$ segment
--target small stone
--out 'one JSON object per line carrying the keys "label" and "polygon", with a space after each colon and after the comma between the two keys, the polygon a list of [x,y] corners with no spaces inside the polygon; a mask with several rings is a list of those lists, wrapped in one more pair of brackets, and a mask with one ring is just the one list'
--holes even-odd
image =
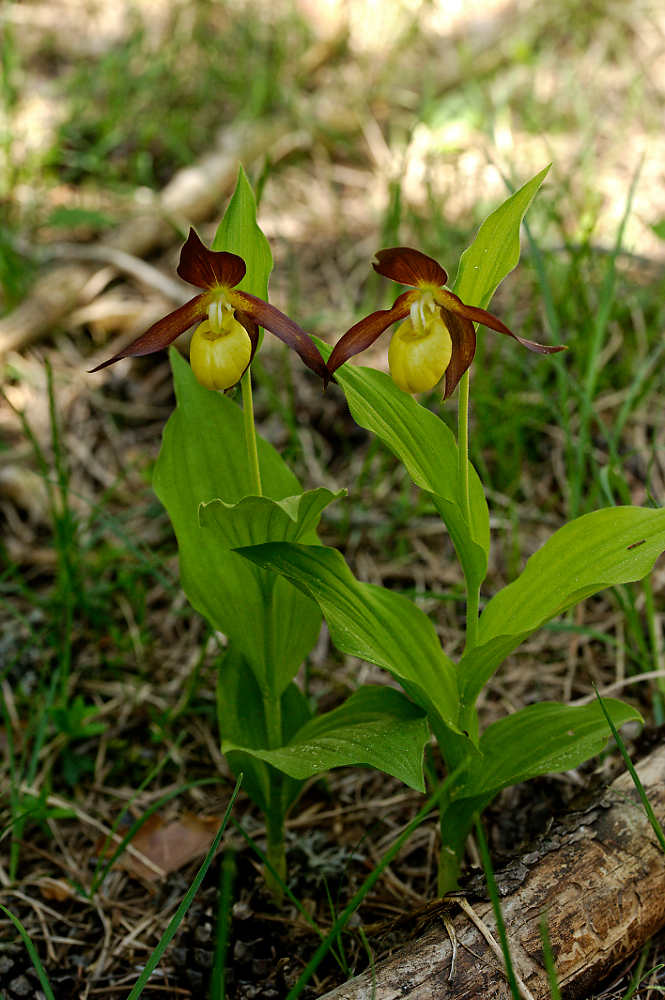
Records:
{"label": "small stone", "polygon": [[173,948],[172,955],[172,960],[176,969],[185,969],[188,963],[187,948],[181,945],[180,945]]}
{"label": "small stone", "polygon": [[210,942],[212,937],[212,927],[209,922],[205,922],[196,926],[194,933],[194,939],[199,944],[206,944]]}
{"label": "small stone", "polygon": [[199,948],[195,948],[194,951],[194,960],[198,969],[208,969],[212,968],[214,958],[214,954],[212,951]]}
{"label": "small stone", "polygon": [[269,973],[274,963],[270,959],[264,958],[260,959],[255,959],[252,963],[252,971],[257,978],[265,978]]}
{"label": "small stone", "polygon": [[250,953],[250,950],[245,942],[238,940],[234,943],[233,955],[235,960],[239,962],[245,961]]}
{"label": "small stone", "polygon": [[188,977],[190,986],[195,993],[200,996],[205,996],[205,983],[203,973],[194,969],[189,971]]}
{"label": "small stone", "polygon": [[15,963],[14,959],[10,955],[4,954],[6,955],[0,955],[0,975],[5,975],[10,972],[13,967]]}
{"label": "small stone", "polygon": [[34,995],[34,989],[28,979],[25,975],[20,975],[9,983],[9,988],[17,997],[26,997]]}

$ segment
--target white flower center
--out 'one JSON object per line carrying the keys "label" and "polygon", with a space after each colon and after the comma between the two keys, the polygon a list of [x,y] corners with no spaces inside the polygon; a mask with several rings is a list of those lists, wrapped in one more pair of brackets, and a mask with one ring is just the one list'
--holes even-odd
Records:
{"label": "white flower center", "polygon": [[424,335],[427,332],[429,323],[432,319],[432,315],[437,307],[433,295],[430,291],[423,291],[412,304],[410,308],[410,318],[415,332],[420,335]]}
{"label": "white flower center", "polygon": [[208,320],[212,331],[216,334],[221,335],[230,332],[231,326],[234,319],[234,310],[232,306],[223,295],[210,302],[208,309]]}

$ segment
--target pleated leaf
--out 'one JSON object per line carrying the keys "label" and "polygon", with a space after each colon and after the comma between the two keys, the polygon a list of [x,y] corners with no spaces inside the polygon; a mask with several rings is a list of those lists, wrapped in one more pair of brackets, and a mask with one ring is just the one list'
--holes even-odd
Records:
{"label": "pleated leaf", "polygon": [[[543,774],[560,772],[572,769],[603,750],[612,735],[598,702],[583,706],[569,706],[554,702],[543,702],[529,706],[490,725],[483,734],[480,741],[481,756],[470,760],[469,766],[453,781],[455,798],[484,795]],[[617,728],[631,720],[641,721],[640,712],[615,699],[604,699],[605,706]]]}
{"label": "pleated leaf", "polygon": [[583,516],[562,527],[529,559],[521,575],[492,598],[480,618],[478,645],[462,658],[459,665],[464,704],[471,705],[485,683],[507,655],[539,627],[587,597],[608,587],[639,580],[650,572],[656,559],[665,549],[665,509],[647,509],[634,506],[605,508]]}
{"label": "pleated leaf", "polygon": [[[236,641],[261,684],[276,682],[275,696],[292,677],[316,640],[322,617],[314,602],[283,579],[270,579],[237,555],[223,535],[219,523],[226,517],[232,528],[233,543],[259,540],[250,523],[255,507],[245,505],[253,490],[245,448],[242,410],[229,398],[200,387],[185,360],[176,351],[171,351],[177,406],[166,426],[153,480],[155,492],[168,511],[178,541],[181,582],[191,604],[217,629]],[[300,509],[300,484],[273,447],[259,437],[258,448],[264,491],[272,500],[258,501],[264,512],[262,528],[267,531],[271,522],[280,537],[297,537],[315,543],[312,515],[323,498],[328,502],[334,494],[315,491]],[[296,505],[304,519],[296,534],[285,528]],[[199,507],[212,500],[219,501],[208,515],[209,526],[200,524]],[[245,535],[238,534],[243,511],[247,522]],[[229,515],[229,508],[239,504],[237,513]],[[271,516],[264,513],[275,502]]]}
{"label": "pleated leaf", "polygon": [[421,791],[425,790],[423,774],[423,753],[429,734],[425,713],[402,694],[390,688],[374,686],[359,689],[338,708],[317,717],[306,723],[285,746],[275,749],[247,749],[225,742],[222,747],[224,752],[241,751],[281,770],[292,778],[302,780],[335,767],[347,765],[364,765],[374,767],[399,779],[411,787]]}
{"label": "pleated leaf", "polygon": [[406,597],[381,587],[356,580],[339,552],[328,547],[283,543],[270,543],[236,551],[263,568],[282,575],[317,601],[328,625],[332,640],[340,651],[376,664],[390,671],[400,682],[410,696],[428,712],[434,712],[453,729],[457,728],[458,698],[455,665],[443,652],[434,628],[428,617]]}

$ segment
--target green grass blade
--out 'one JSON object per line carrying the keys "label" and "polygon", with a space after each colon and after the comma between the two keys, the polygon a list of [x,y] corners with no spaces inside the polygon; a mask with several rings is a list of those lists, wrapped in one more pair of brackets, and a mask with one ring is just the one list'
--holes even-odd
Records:
{"label": "green grass blade", "polygon": [[616,292],[616,262],[621,250],[626,226],[631,213],[634,196],[641,171],[643,160],[641,160],[636,170],[627,196],[623,215],[618,230],[614,248],[609,257],[604,281],[600,291],[599,304],[591,335],[586,370],[582,383],[582,393],[580,403],[580,425],[576,452],[577,466],[573,484],[574,490],[571,501],[571,515],[576,516],[579,512],[582,502],[581,491],[586,481],[586,472],[592,451],[591,446],[591,427],[594,415],[593,404],[600,370],[599,364]]}
{"label": "green grass blade", "polygon": [[0,904],[0,908],[9,918],[17,929],[25,945],[38,977],[43,990],[48,1000],[55,1000],[55,998],[48,979],[35,947],[21,921],[4,906]]}
{"label": "green grass blade", "polygon": [[499,938],[505,965],[505,970],[513,1000],[521,1000],[521,996],[514,971],[507,934],[499,899],[497,887],[486,840],[480,819],[476,817],[476,832],[479,851],[485,874],[486,882],[496,921]]}
{"label": "green grass blade", "polygon": [[643,805],[646,814],[661,848],[665,854],[665,833],[655,814],[623,741],[610,716],[605,707],[603,699],[594,684],[597,697],[612,733]]}
{"label": "green grass blade", "polygon": [[310,979],[352,915],[372,888],[384,870],[392,861],[408,838],[427,817],[432,810],[440,806],[448,791],[448,784],[444,782],[435,794],[431,796],[422,808],[384,855],[380,862],[365,880],[332,926],[298,980],[287,995],[286,1000],[294,1000],[301,995]]}
{"label": "green grass blade", "polygon": [[[239,823],[234,823],[235,827],[260,860],[281,891],[296,908],[305,921],[316,934],[324,941],[325,935],[304,906],[297,898],[272,865],[265,854],[254,840],[243,828]],[[342,972],[346,974],[346,965],[342,956],[338,955],[332,944],[330,949]]]}
{"label": "green grass blade", "polygon": [[229,819],[232,809],[240,789],[242,776],[239,777],[226,810],[219,830],[195,878],[156,947],[148,960],[144,969],[126,1000],[138,1000],[151,975],[178,929],[206,874],[216,852]]}
{"label": "green grass blade", "polygon": [[543,952],[544,962],[548,977],[550,988],[551,1000],[561,1000],[561,996],[558,983],[558,979],[552,950],[547,921],[545,913],[542,913],[540,923],[540,932],[543,948]]}
{"label": "green grass blade", "polygon": [[631,1000],[641,983],[648,955],[651,945],[651,941],[647,941],[640,954],[637,965],[634,972],[627,990],[621,1000]]}
{"label": "green grass blade", "polygon": [[226,992],[225,978],[233,900],[233,889],[237,868],[234,850],[229,850],[224,852],[221,865],[214,960],[210,981],[209,994],[209,1000],[225,1000]]}

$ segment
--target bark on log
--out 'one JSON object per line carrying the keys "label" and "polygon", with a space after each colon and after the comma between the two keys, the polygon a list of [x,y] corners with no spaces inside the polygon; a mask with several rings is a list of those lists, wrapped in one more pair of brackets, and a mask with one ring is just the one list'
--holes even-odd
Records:
{"label": "bark on log", "polygon": [[[585,810],[569,814],[540,839],[536,849],[496,876],[503,896],[502,906],[516,971],[536,1000],[550,998],[550,990],[542,959],[540,916],[546,914],[559,983],[564,998],[580,998],[595,987],[617,964],[637,950],[665,924],[665,859],[628,774],[623,774]],[[508,1000],[510,993],[501,965],[481,933],[452,899],[446,906],[457,936],[457,963],[450,981],[452,945],[443,923],[377,964],[373,975],[366,972],[325,995],[325,1000],[463,1000]],[[637,769],[659,821],[665,824],[665,746],[648,756]],[[471,902],[474,910],[498,940],[490,902]]]}

